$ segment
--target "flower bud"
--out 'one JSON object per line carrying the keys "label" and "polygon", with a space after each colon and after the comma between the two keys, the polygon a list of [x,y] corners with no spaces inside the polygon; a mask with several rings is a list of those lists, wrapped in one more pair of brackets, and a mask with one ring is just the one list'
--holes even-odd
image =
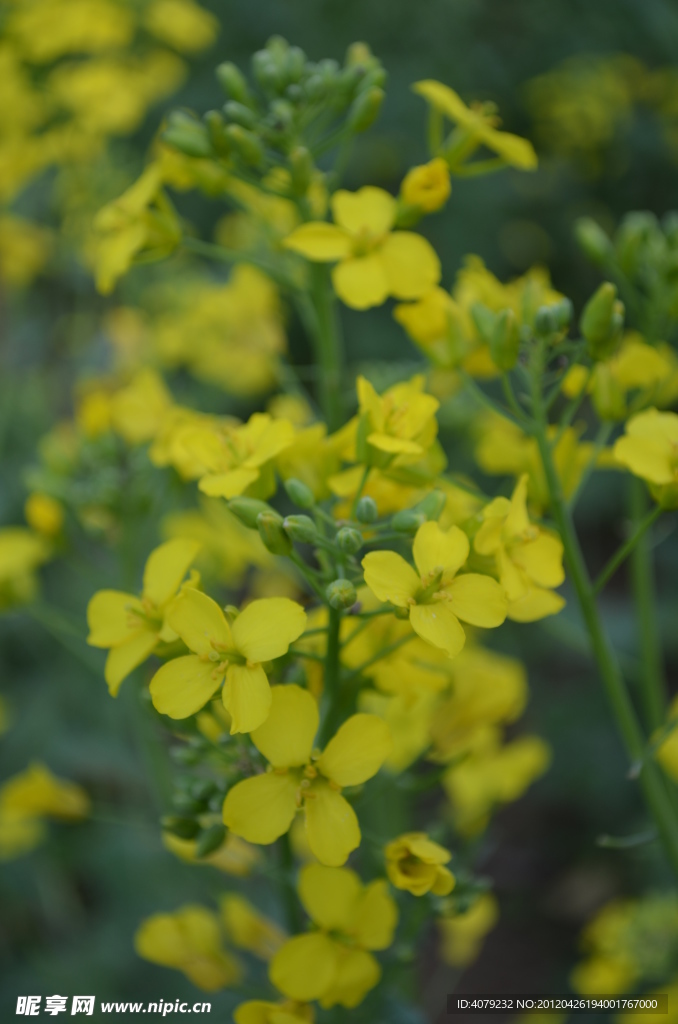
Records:
{"label": "flower bud", "polygon": [[446,496],[444,492],[440,490],[433,490],[420,502],[416,505],[414,511],[424,514],[428,520],[437,520],[441,514],[445,506],[446,500]]}
{"label": "flower bud", "polygon": [[230,99],[249,106],[253,105],[253,100],[245,78],[239,69],[231,62],[225,62],[216,67],[216,76],[221,86],[226,94]]}
{"label": "flower bud", "polygon": [[314,168],[314,163],[310,152],[305,146],[295,146],[290,153],[289,158],[292,183],[295,193],[300,196],[304,196],[307,192],[312,180]]}
{"label": "flower bud", "polygon": [[521,339],[520,328],[516,315],[512,309],[504,309],[497,316],[490,340],[489,346],[492,359],[498,368],[504,371],[510,371],[517,363]]}
{"label": "flower bud", "polygon": [[338,610],[350,608],[354,605],[357,599],[356,589],[350,581],[346,579],[337,579],[330,583],[326,589],[326,596],[331,607]]}
{"label": "flower bud", "polygon": [[251,60],[253,76],[263,91],[269,94],[277,92],[281,87],[283,83],[283,78],[282,69],[267,48],[254,53]]}
{"label": "flower bud", "polygon": [[368,496],[364,496],[358,501],[356,509],[356,518],[360,523],[369,524],[377,520],[378,516],[378,510],[375,500]]}
{"label": "flower bud", "polygon": [[286,76],[288,83],[296,84],[300,81],[304,74],[307,60],[306,55],[300,47],[296,46],[291,46],[287,52],[285,63]]}
{"label": "flower bud", "polygon": [[249,166],[257,168],[261,167],[264,161],[264,150],[260,139],[252,132],[239,125],[228,125],[225,130],[226,137],[241,160]]}
{"label": "flower bud", "polygon": [[339,548],[344,552],[348,554],[355,554],[360,550],[363,545],[363,537],[359,531],[351,527],[342,527],[338,532],[336,538]]}
{"label": "flower bud", "polygon": [[312,519],[305,515],[290,515],[285,518],[282,525],[285,532],[291,540],[306,543],[312,543],[317,539],[318,533],[316,525]]}
{"label": "flower bud", "polygon": [[166,831],[182,839],[194,839],[200,830],[199,823],[193,818],[181,816],[166,816],[161,819],[162,828]]}
{"label": "flower bud", "polygon": [[292,542],[283,529],[283,518],[272,509],[268,511],[259,513],[256,519],[258,531],[266,548],[272,553],[278,555],[289,555],[292,551]]}
{"label": "flower bud", "polygon": [[482,340],[489,345],[492,338],[496,321],[496,314],[481,303],[475,303],[471,308],[471,315],[475,326]]}
{"label": "flower bud", "polygon": [[629,277],[635,276],[644,251],[652,242],[661,240],[661,231],[656,217],[653,213],[645,211],[636,211],[626,215],[623,220],[615,238],[615,247],[617,260],[623,272]]}
{"label": "flower bud", "polygon": [[421,525],[427,521],[425,513],[416,511],[411,509],[399,511],[392,516],[390,525],[393,530],[406,533],[415,533]]}
{"label": "flower bud", "polygon": [[565,297],[552,307],[558,329],[565,331],[570,325],[574,311],[572,303],[569,298]]}
{"label": "flower bud", "polygon": [[613,245],[606,232],[591,217],[584,217],[577,220],[575,226],[575,236],[581,248],[587,257],[596,265],[601,266],[608,261],[613,252]]}
{"label": "flower bud", "polygon": [[256,127],[257,121],[257,117],[254,111],[249,107],[237,101],[229,101],[223,106],[224,113],[229,122],[237,124],[246,129],[252,129]]}
{"label": "flower bud", "polygon": [[624,305],[616,298],[617,292],[615,285],[605,281],[597,290],[585,306],[580,322],[580,328],[588,344],[588,353],[595,361],[607,359],[614,353],[620,340],[623,326]]}
{"label": "flower bud", "polygon": [[229,510],[246,526],[251,529],[257,529],[257,516],[263,512],[272,512],[272,507],[262,500],[241,496],[230,499],[228,503]]}
{"label": "flower bud", "polygon": [[195,852],[195,856],[200,859],[205,857],[219,849],[223,844],[226,838],[226,828],[221,824],[216,824],[203,831],[196,843]]}
{"label": "flower bud", "polygon": [[296,478],[290,478],[284,482],[284,487],[290,500],[298,507],[308,509],[312,508],[315,504],[315,499],[313,494],[309,487],[304,483]]}
{"label": "flower bud", "polygon": [[601,420],[617,421],[625,419],[626,414],[626,405],[624,393],[609,367],[603,363],[597,366],[593,381],[592,398],[596,410]]}
{"label": "flower bud", "polygon": [[166,144],[190,157],[203,158],[213,156],[213,151],[206,127],[195,118],[181,111],[175,111],[170,114],[167,127],[162,134],[162,139]]}
{"label": "flower bud", "polygon": [[348,113],[347,124],[348,129],[355,133],[363,132],[370,128],[379,114],[385,95],[384,90],[377,86],[372,86],[360,92],[354,101]]}
{"label": "flower bud", "polygon": [[210,780],[200,780],[191,786],[190,791],[191,794],[196,800],[205,801],[209,800],[217,790],[216,784]]}
{"label": "flower bud", "polygon": [[544,338],[557,332],[558,328],[558,321],[555,312],[554,307],[549,305],[542,305],[536,311],[534,321],[534,329],[537,334]]}
{"label": "flower bud", "polygon": [[203,117],[204,122],[207,126],[208,134],[214,152],[219,156],[226,157],[229,152],[229,145],[225,133],[225,127],[222,114],[218,111],[214,110],[210,110],[205,113]]}

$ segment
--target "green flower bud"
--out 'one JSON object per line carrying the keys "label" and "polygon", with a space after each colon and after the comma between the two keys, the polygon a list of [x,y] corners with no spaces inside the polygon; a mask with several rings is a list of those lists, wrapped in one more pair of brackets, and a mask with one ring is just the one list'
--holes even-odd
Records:
{"label": "green flower bud", "polygon": [[471,308],[471,315],[475,326],[482,340],[489,345],[493,336],[497,315],[481,303],[475,303]]}
{"label": "green flower bud", "polygon": [[378,510],[375,500],[368,496],[364,496],[359,501],[356,508],[356,517],[359,522],[366,524],[370,524],[377,520],[378,516]]}
{"label": "green flower bud", "polygon": [[627,413],[624,393],[608,366],[602,363],[596,369],[592,397],[595,408],[601,420],[618,421],[623,420]]}
{"label": "green flower bud", "polygon": [[297,146],[292,149],[289,155],[290,168],[292,183],[295,193],[300,196],[305,196],[312,181],[314,167],[314,163],[310,152],[305,146]]}
{"label": "green flower bud", "polygon": [[190,793],[196,800],[205,801],[209,800],[217,790],[216,784],[210,780],[201,780],[190,786]]}
{"label": "green flower bud", "polygon": [[228,505],[229,510],[246,526],[251,529],[257,529],[257,516],[263,512],[272,512],[272,507],[262,500],[242,496],[238,496],[229,500]]}
{"label": "green flower bud", "polygon": [[205,810],[205,801],[199,800],[188,794],[178,794],[172,799],[173,807],[179,815],[184,816],[196,815]]}
{"label": "green flower bud", "polygon": [[291,46],[287,52],[285,63],[286,76],[289,83],[298,83],[302,78],[305,72],[307,59],[306,55],[302,49],[296,46]]}
{"label": "green flower bud", "polygon": [[565,331],[569,326],[571,322],[574,310],[571,300],[565,297],[552,307],[558,329]]}
{"label": "green flower bud", "polygon": [[623,272],[630,278],[635,276],[644,253],[653,243],[662,243],[663,239],[657,218],[650,212],[638,211],[627,214],[624,218],[615,238],[615,247],[617,260]]}
{"label": "green flower bud", "polygon": [[558,322],[553,306],[544,305],[539,307],[535,313],[534,324],[535,331],[538,335],[546,337],[557,332],[558,328]]}
{"label": "green flower bud", "polygon": [[516,315],[512,309],[505,309],[498,314],[490,340],[489,346],[492,359],[498,368],[504,371],[510,371],[517,363],[521,340],[520,327]]}
{"label": "green flower bud", "polygon": [[286,517],[283,522],[283,528],[288,536],[294,541],[305,543],[312,543],[317,539],[318,533],[316,525],[312,519],[305,515],[292,515]]}
{"label": "green flower bud", "polygon": [[289,555],[292,551],[292,542],[283,529],[283,519],[274,509],[258,514],[256,521],[259,533],[266,548],[272,553],[278,555]]}
{"label": "green flower bud", "polygon": [[355,554],[363,547],[363,537],[359,531],[351,527],[342,527],[338,532],[336,536],[337,544],[342,551],[348,554]]}
{"label": "green flower bud", "polygon": [[585,254],[594,264],[601,266],[607,263],[613,252],[613,245],[606,232],[591,217],[584,217],[577,220],[575,224],[575,236],[579,245]]}
{"label": "green flower bud", "polygon": [[347,119],[347,126],[353,133],[361,133],[370,128],[378,116],[385,96],[384,89],[374,86],[360,92],[354,101],[349,111]]}
{"label": "green flower bud", "polygon": [[284,487],[290,500],[298,507],[306,509],[312,508],[315,504],[315,499],[313,494],[309,487],[304,483],[296,478],[290,478],[284,482]]}
{"label": "green flower bud", "polygon": [[316,102],[324,98],[328,90],[325,80],[318,74],[311,74],[304,85],[304,90],[309,101]]}
{"label": "green flower bud", "polygon": [[264,150],[260,139],[252,132],[239,125],[228,125],[225,130],[226,136],[232,147],[243,162],[249,166],[260,168],[264,162]]}
{"label": "green flower bud", "polygon": [[193,117],[181,111],[175,111],[170,114],[167,127],[162,134],[162,139],[170,146],[190,157],[201,158],[209,157],[214,154],[206,126]]}
{"label": "green flower bud", "polygon": [[205,857],[219,849],[223,844],[226,838],[226,829],[224,825],[220,824],[216,824],[203,831],[196,844],[195,854],[198,859]]}
{"label": "green flower bud", "polygon": [[207,127],[209,137],[213,150],[218,156],[225,157],[228,155],[230,147],[225,132],[225,127],[222,114],[218,111],[214,110],[210,110],[204,114],[203,119]]}
{"label": "green flower bud", "polygon": [[351,608],[357,602],[357,596],[356,589],[350,581],[345,579],[337,579],[330,583],[326,589],[326,596],[329,603],[336,610]]}
{"label": "green flower bud", "polygon": [[412,509],[407,510],[402,510],[394,514],[391,519],[391,528],[399,532],[410,533],[415,533],[421,525],[427,521],[427,516],[422,512],[417,512]]}
{"label": "green flower bud", "polygon": [[247,129],[252,129],[256,127],[257,123],[257,116],[251,108],[237,101],[229,101],[223,106],[224,113],[228,121]]}
{"label": "green flower bud", "polygon": [[183,839],[191,839],[195,838],[200,830],[199,823],[193,818],[182,816],[166,816],[161,819],[162,828],[166,831]]}
{"label": "green flower bud", "polygon": [[254,53],[252,57],[252,72],[255,79],[263,91],[269,94],[277,92],[281,87],[283,83],[283,75],[282,70],[267,48]]}
{"label": "green flower bud", "polygon": [[252,106],[254,102],[245,78],[239,69],[231,62],[225,62],[216,67],[216,76],[221,86],[226,94],[230,99],[249,106]]}
{"label": "green flower bud", "polygon": [[428,520],[437,520],[441,514],[445,506],[446,500],[446,496],[444,492],[440,490],[433,490],[420,502],[416,505],[414,511],[424,514]]}
{"label": "green flower bud", "polygon": [[588,344],[588,353],[596,361],[608,359],[615,351],[620,340],[624,321],[624,305],[616,298],[617,290],[614,284],[605,281],[597,290],[585,306],[580,322],[580,329]]}

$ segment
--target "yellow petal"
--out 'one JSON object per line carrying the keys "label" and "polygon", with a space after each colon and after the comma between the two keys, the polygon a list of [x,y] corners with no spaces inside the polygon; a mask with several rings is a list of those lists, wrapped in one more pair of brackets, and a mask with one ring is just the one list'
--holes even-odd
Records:
{"label": "yellow petal", "polygon": [[332,866],[342,866],[346,861],[350,853],[360,845],[361,834],[357,818],[353,809],[343,796],[323,781],[317,779],[313,784],[310,796],[305,800],[306,832],[311,851],[321,863]]}
{"label": "yellow petal", "polygon": [[283,246],[313,261],[324,262],[329,262],[345,258],[351,254],[351,241],[349,235],[340,227],[322,222],[310,222],[299,227],[282,242]]}
{"label": "yellow petal", "polygon": [[528,474],[523,474],[520,478],[514,489],[504,529],[507,537],[519,537],[525,534],[530,525],[527,509]]}
{"label": "yellow petal", "polygon": [[332,269],[332,280],[334,289],[339,298],[348,306],[355,309],[364,310],[384,303],[389,295],[389,286],[383,262],[376,253],[360,257],[348,257]]}
{"label": "yellow petal", "polygon": [[311,863],[304,866],[300,872],[298,887],[300,899],[310,918],[325,931],[339,930],[345,932],[350,931],[355,910],[362,891],[360,877],[350,869],[326,866],[322,864]]}
{"label": "yellow petal", "polygon": [[261,665],[237,665],[231,664],[228,668],[222,695],[223,703],[232,718],[230,733],[250,732],[263,724],[268,716],[271,704],[271,689],[265,672]]}
{"label": "yellow petal", "polygon": [[152,552],[145,564],[143,584],[143,596],[151,600],[156,606],[161,607],[175,594],[201,547],[196,541],[184,538],[176,538],[161,545]]}
{"label": "yellow petal", "polygon": [[110,650],[105,665],[105,679],[112,696],[116,696],[120,686],[124,679],[150,655],[157,644],[158,638],[157,634],[144,630],[136,635],[126,643]]}
{"label": "yellow petal", "polygon": [[261,662],[275,659],[285,654],[290,644],[302,634],[306,624],[306,614],[301,605],[287,598],[275,598],[258,599],[250,603],[235,619],[232,626],[233,637],[237,650],[251,662]]}
{"label": "yellow petal", "polygon": [[499,583],[490,577],[478,574],[467,574],[456,578],[446,587],[450,608],[463,621],[479,627],[493,628],[502,624],[506,617],[507,603],[505,592]]}
{"label": "yellow petal", "polygon": [[336,975],[333,983],[328,992],[320,998],[320,1005],[324,1008],[329,1008],[337,1004],[350,1009],[359,1005],[371,989],[377,985],[381,977],[381,969],[375,957],[363,950],[349,948],[341,946]]}
{"label": "yellow petal", "polygon": [[413,546],[413,557],[419,573],[421,577],[440,569],[445,570],[446,575],[453,576],[468,558],[470,548],[468,538],[459,527],[453,526],[444,532],[434,520],[425,523],[418,529]]}
{"label": "yellow petal", "polygon": [[387,881],[380,879],[372,882],[364,889],[354,913],[352,932],[358,945],[370,950],[383,950],[391,945],[398,920],[398,911],[397,906],[389,891]]}
{"label": "yellow petal", "polygon": [[353,193],[345,190],[337,190],[332,197],[331,204],[334,220],[340,227],[353,234],[367,233],[374,236],[379,236],[389,231],[394,222],[397,208],[396,200],[386,191],[376,187],[366,186]]}
{"label": "yellow petal", "polygon": [[418,443],[390,435],[381,433],[371,433],[367,438],[368,443],[381,450],[390,453],[423,454],[424,449]]}
{"label": "yellow petal", "polygon": [[397,553],[389,551],[375,551],[366,555],[362,562],[366,584],[380,601],[388,601],[397,606],[405,608],[408,604],[408,599],[413,597],[421,585],[421,580],[413,568]]}
{"label": "yellow petal", "polygon": [[458,620],[447,602],[434,602],[430,604],[413,606],[410,611],[410,623],[417,634],[428,643],[447,652],[448,656],[454,658],[462,649],[465,642],[465,634]]}
{"label": "yellow petal", "polygon": [[613,450],[615,459],[630,470],[635,475],[656,484],[664,484],[673,483],[674,477],[671,462],[671,445],[661,438],[652,438],[627,435],[616,440]]}
{"label": "yellow petal", "polygon": [[203,476],[200,480],[198,486],[201,491],[211,497],[223,497],[229,499],[240,495],[253,483],[259,478],[259,471],[255,468],[239,468],[228,472]]}
{"label": "yellow petal", "polygon": [[160,713],[165,714],[174,719],[186,718],[200,710],[220,687],[223,680],[223,670],[219,672],[213,663],[201,661],[196,655],[189,655],[172,660],[161,667],[150,682],[150,689],[153,705]]}
{"label": "yellow petal", "polygon": [[467,124],[473,119],[473,114],[455,91],[442,83],[432,80],[423,80],[413,84],[412,90],[423,97],[453,121],[463,125]]}
{"label": "yellow petal", "polygon": [[392,740],[388,726],[384,720],[376,715],[362,713],[351,716],[339,729],[324,751],[317,764],[320,771],[340,787],[362,784],[377,773],[392,749]]}
{"label": "yellow petal", "polygon": [[275,955],[269,967],[269,976],[276,988],[289,998],[307,1002],[319,999],[331,985],[337,971],[337,956],[335,943],[323,933],[318,932],[305,935],[299,935],[289,939]]}
{"label": "yellow petal", "polygon": [[247,779],[237,784],[227,793],[223,807],[223,822],[232,832],[252,843],[264,845],[270,844],[288,831],[297,811],[296,796],[298,781],[291,773],[279,774],[271,772]]}
{"label": "yellow petal", "polygon": [[565,576],[563,568],[563,546],[560,538],[552,534],[541,532],[535,540],[514,546],[512,550],[513,561],[526,572],[527,576],[539,586],[550,588],[559,586],[564,580]]}
{"label": "yellow petal", "polygon": [[538,164],[537,156],[533,147],[529,140],[508,132],[498,131],[490,127],[480,134],[484,143],[511,165],[523,170],[534,170]]}
{"label": "yellow petal", "polygon": [[87,607],[87,619],[90,632],[86,642],[92,646],[104,648],[114,647],[129,641],[132,636],[144,628],[143,621],[132,615],[134,611],[141,612],[142,608],[138,599],[133,595],[113,590],[102,590],[93,595]]}
{"label": "yellow petal", "polygon": [[529,587],[525,593],[518,599],[510,602],[507,616],[510,620],[520,622],[530,622],[537,621],[551,615],[556,614],[564,607],[566,602],[562,596],[556,592],[538,587]]}
{"label": "yellow petal", "polygon": [[200,591],[186,586],[172,604],[167,615],[167,622],[189,648],[197,654],[208,655],[215,651],[212,640],[224,650],[233,650],[234,644],[230,629],[223,612],[215,601]]}
{"label": "yellow petal", "polygon": [[311,694],[294,684],[273,687],[271,691],[272,701],[268,717],[264,723],[252,733],[251,738],[257,748],[274,767],[292,767],[305,765],[309,762],[314,739],[318,728],[319,718],[317,705]]}
{"label": "yellow petal", "polygon": [[388,285],[389,294],[400,299],[415,299],[420,297],[436,285],[441,278],[441,268],[439,259],[430,243],[423,237],[413,232],[405,231],[398,231],[389,235],[379,251],[379,256],[383,265]]}

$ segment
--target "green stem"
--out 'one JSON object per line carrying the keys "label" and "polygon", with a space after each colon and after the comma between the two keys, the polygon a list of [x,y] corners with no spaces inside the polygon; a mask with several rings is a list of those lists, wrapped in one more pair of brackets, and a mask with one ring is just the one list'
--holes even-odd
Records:
{"label": "green stem", "polygon": [[639,779],[647,805],[655,821],[669,861],[674,871],[678,876],[678,822],[658,768],[652,761],[643,763],[646,747],[646,740],[638,720],[613,649],[605,631],[596,602],[593,589],[570,512],[565,501],[547,437],[547,425],[542,403],[541,382],[541,356],[539,352],[533,370],[533,406],[536,423],[536,439],[550,494],[552,511],[563,543],[566,563],[589,635],[592,649],[619,731],[632,764],[642,763]]}
{"label": "green stem", "polygon": [[288,929],[291,935],[297,934],[302,930],[303,922],[295,887],[294,872],[294,859],[289,834],[285,833],[279,840],[280,867],[281,871],[278,880],[281,900],[285,913]]}
{"label": "green stem", "polygon": [[[626,541],[615,553],[601,572],[593,587],[594,593],[598,594],[623,563],[632,553],[637,552],[645,535],[661,513],[661,506],[655,506],[639,523],[635,530]],[[641,589],[643,593],[648,580],[643,580],[643,585]],[[635,559],[634,557],[634,586],[635,584]],[[652,587],[652,582],[650,578],[648,586]],[[651,574],[651,566],[647,566]]]}
{"label": "green stem", "polygon": [[340,659],[340,643],[341,613],[330,606],[328,610],[329,614],[323,690],[324,715],[319,737],[319,745],[323,748],[334,732],[336,712],[339,697],[341,664]]}
{"label": "green stem", "polygon": [[310,265],[311,282],[311,293],[315,316],[314,330],[311,337],[315,358],[319,368],[319,391],[320,403],[328,428],[332,432],[338,429],[343,423],[344,416],[343,411],[342,385],[343,371],[343,354],[335,306],[336,302],[330,280],[328,268],[321,264]]}
{"label": "green stem", "polygon": [[660,726],[664,720],[667,703],[667,689],[663,661],[650,535],[646,530],[660,516],[661,510],[657,505],[647,514],[647,501],[644,483],[633,476],[630,480],[630,508],[633,520],[639,524],[632,538],[637,537],[638,541],[631,550],[631,581],[639,628],[640,640],[642,695],[646,726],[651,731]]}

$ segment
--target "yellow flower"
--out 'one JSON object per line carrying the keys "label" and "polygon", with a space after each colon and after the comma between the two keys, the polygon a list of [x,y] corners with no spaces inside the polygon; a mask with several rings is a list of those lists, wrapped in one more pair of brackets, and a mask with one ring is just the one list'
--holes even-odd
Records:
{"label": "yellow flower", "polygon": [[199,591],[186,587],[172,604],[167,616],[170,626],[193,653],[167,662],[153,677],[150,688],[153,704],[158,711],[175,719],[183,719],[199,711],[224,683],[221,699],[232,718],[230,733],[249,732],[265,723],[271,705],[271,690],[263,664],[286,654],[290,644],[302,634],[306,623],[306,614],[300,604],[285,598],[270,598],[253,601],[229,623],[217,603]]}
{"label": "yellow flower", "polygon": [[1,215],[0,220],[0,278],[5,285],[15,288],[19,288],[30,285],[45,264],[52,248],[52,235],[46,229],[21,218],[10,215]]}
{"label": "yellow flower", "polygon": [[185,432],[183,439],[184,448],[206,469],[199,482],[199,489],[209,496],[231,498],[240,495],[256,483],[258,487],[256,497],[266,497],[275,490],[272,460],[293,443],[295,433],[294,426],[285,420],[275,420],[266,413],[254,413],[245,425],[234,427],[228,426],[223,429],[196,426],[193,430]]}
{"label": "yellow flower", "polygon": [[233,1011],[233,1019],[236,1024],[312,1024],[315,1018],[312,1006],[295,1001],[287,1001],[275,1003],[262,1000],[252,1000],[241,1004]]}
{"label": "yellow flower", "polygon": [[558,537],[530,523],[527,511],[527,474],[522,474],[510,499],[499,497],[490,502],[480,514],[482,524],[474,539],[474,547],[478,554],[494,557],[499,579],[509,599],[508,618],[520,622],[531,622],[559,612],[565,604],[564,598],[552,591],[564,581],[562,542]]}
{"label": "yellow flower", "polygon": [[393,231],[397,210],[397,201],[383,189],[367,186],[354,193],[339,189],[332,197],[331,204],[335,224],[317,221],[307,223],[294,230],[284,241],[284,246],[315,262],[338,262],[332,273],[334,289],[343,302],[354,309],[365,309],[382,304],[389,296],[402,299],[415,299],[437,283],[441,273],[439,260],[431,245],[420,235],[407,231]]}
{"label": "yellow flower", "polygon": [[488,932],[494,928],[499,916],[499,909],[495,897],[490,893],[484,893],[478,897],[468,909],[459,913],[452,912],[441,917],[438,922],[442,941],[441,956],[444,962],[455,967],[466,967],[477,958],[483,941]]}
{"label": "yellow flower", "polygon": [[85,53],[95,53],[124,48],[131,41],[134,30],[134,19],[131,11],[123,5],[105,0],[39,0],[29,4],[22,4],[13,12],[6,26],[7,33],[15,41],[24,57],[31,62],[39,64],[49,63],[66,54]]}
{"label": "yellow flower", "polygon": [[155,0],[145,11],[145,27],[156,37],[181,52],[196,53],[210,46],[215,40],[218,33],[218,21],[213,15],[190,0]]}
{"label": "yellow flower", "polygon": [[113,429],[122,436],[125,441],[132,445],[142,444],[154,438],[172,409],[172,397],[160,375],[151,369],[141,369],[133,377],[128,384],[116,391],[110,398],[110,418]]}
{"label": "yellow flower", "polygon": [[654,498],[662,506],[668,508],[678,507],[678,415],[671,412],[660,412],[654,407],[633,417],[627,422],[625,435],[617,440],[613,450],[615,459],[636,476],[647,481]]}
{"label": "yellow flower", "polygon": [[260,912],[242,896],[236,893],[228,893],[220,898],[220,908],[222,920],[226,934],[234,945],[252,953],[264,960],[270,960],[286,940],[286,933],[277,925]]}
{"label": "yellow flower", "polygon": [[141,597],[115,590],[103,590],[96,593],[89,602],[87,616],[90,631],[87,641],[92,646],[109,649],[105,670],[105,678],[112,696],[116,696],[122,681],[149,656],[160,641],[172,641],[178,636],[168,623],[168,610],[185,576],[199,549],[199,545],[192,540],[176,539],[161,545],[152,552],[147,561],[144,571]]}
{"label": "yellow flower", "polygon": [[[356,383],[359,405],[358,436],[363,436],[368,447],[367,457],[363,460],[369,465],[375,460],[380,466],[391,461],[369,451],[370,447],[389,457],[402,455],[422,457],[435,440],[438,427],[435,415],[439,407],[438,400],[424,392],[425,382],[423,375],[417,375],[410,380],[393,386],[380,396],[366,378],[359,376]],[[358,440],[358,461],[362,460]]]}
{"label": "yellow flower", "polygon": [[391,752],[384,763],[385,770],[394,774],[400,774],[417,760],[430,744],[430,726],[436,712],[436,700],[434,695],[425,692],[420,694],[398,694],[391,696],[372,690],[363,690],[359,696],[359,710],[378,715],[385,720],[391,734],[393,745]]}
{"label": "yellow flower", "polygon": [[[467,159],[478,146],[483,145],[496,153],[508,164],[523,170],[534,170],[537,165],[537,158],[533,147],[529,141],[513,134],[497,130],[496,126],[498,119],[484,107],[480,105],[475,109],[467,107],[455,91],[443,84],[434,80],[426,80],[415,83],[412,87],[414,92],[422,96],[435,109],[451,120],[466,137],[467,143],[462,153]],[[468,149],[468,143],[475,144],[472,149]]]}
{"label": "yellow flower", "polygon": [[506,616],[507,603],[503,588],[490,577],[472,573],[456,575],[468,558],[470,548],[468,538],[457,526],[443,532],[436,522],[427,522],[420,527],[414,539],[413,553],[416,570],[399,555],[390,551],[372,551],[363,560],[365,582],[378,599],[409,610],[410,623],[417,634],[427,642],[446,651],[450,658],[456,656],[464,646],[465,634],[459,620],[484,628],[493,628],[501,625]]}
{"label": "yellow flower", "polygon": [[0,789],[0,860],[9,860],[31,850],[43,840],[45,833],[43,818],[49,818],[65,821],[77,821],[86,816],[90,808],[90,801],[85,791],[78,785],[55,777],[45,765],[37,762],[31,764],[26,770],[10,778]]}
{"label": "yellow flower", "polygon": [[135,950],[139,956],[154,963],[180,970],[198,987],[206,991],[213,992],[238,983],[242,975],[242,970],[237,960],[222,948],[218,917],[214,913],[201,906],[188,904],[171,913],[153,915],[142,922],[134,937]]}
{"label": "yellow flower", "polygon": [[451,192],[449,168],[445,160],[438,157],[424,165],[413,167],[406,175],[401,186],[401,199],[406,204],[418,208],[426,213],[431,213],[440,209],[446,202]]}
{"label": "yellow flower", "polygon": [[64,509],[62,503],[49,495],[41,492],[33,492],[28,498],[24,507],[24,512],[27,524],[38,533],[48,537],[54,537],[60,533],[64,523]]}
{"label": "yellow flower", "polygon": [[164,832],[161,837],[165,847],[176,856],[187,863],[211,866],[225,873],[240,878],[248,877],[259,862],[261,856],[261,852],[234,835],[228,834],[225,841],[217,850],[205,857],[197,858],[196,853],[197,840],[186,840],[168,832]]}
{"label": "yellow flower", "polygon": [[390,882],[395,888],[408,891],[416,896],[422,896],[429,892],[441,896],[449,895],[455,884],[455,877],[445,866],[451,859],[450,852],[430,839],[426,833],[414,832],[404,834],[391,842],[385,847],[386,869]]}
{"label": "yellow flower", "polygon": [[251,734],[251,740],[271,764],[269,772],[238,782],[227,794],[223,809],[224,823],[236,834],[253,843],[269,845],[290,829],[298,809],[303,807],[308,839],[313,854],[324,864],[340,866],[360,843],[361,835],[357,818],[351,806],[341,794],[341,787],[359,785],[376,775],[390,751],[391,740],[386,724],[376,716],[364,714],[353,715],[340,728],[321,755],[313,756],[313,743],[319,724],[317,704],[308,692],[292,684],[272,687],[272,705],[267,721]]}
{"label": "yellow flower", "polygon": [[50,550],[44,538],[23,527],[0,527],[0,610],[29,601],[34,597],[38,585],[35,570],[48,559]]}
{"label": "yellow flower", "polygon": [[627,991],[632,987],[637,976],[637,971],[632,959],[623,955],[616,956],[600,955],[595,955],[577,964],[570,974],[570,983],[574,991],[583,995],[605,994],[609,996],[621,994]]}
{"label": "yellow flower", "polygon": [[309,863],[301,869],[299,881],[300,901],[319,930],[290,938],[272,960],[269,971],[271,981],[284,994],[293,999],[306,1001],[318,1000],[323,1009],[338,1005],[353,1009],[380,980],[381,970],[377,961],[370,951],[386,949],[392,942],[398,915],[396,905],[389,893],[385,880],[376,880],[363,887],[358,875],[348,869]]}

